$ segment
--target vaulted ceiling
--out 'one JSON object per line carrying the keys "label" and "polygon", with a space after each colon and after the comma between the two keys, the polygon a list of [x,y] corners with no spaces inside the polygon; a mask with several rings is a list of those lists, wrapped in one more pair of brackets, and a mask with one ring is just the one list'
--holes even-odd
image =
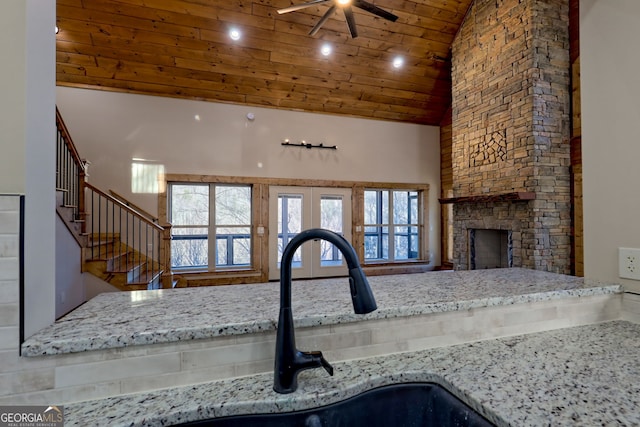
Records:
{"label": "vaulted ceiling", "polygon": [[[353,9],[359,37],[351,38],[343,12],[338,9],[314,36],[307,35],[329,8],[330,3],[324,3],[286,14],[278,14],[277,10],[306,0],[57,0],[57,84],[62,85],[195,99],[424,124],[438,125],[451,102],[450,46],[473,0],[370,0],[373,4],[398,16],[395,22],[387,21],[357,8]],[[228,36],[232,27],[241,31],[241,38],[235,42]],[[324,57],[319,51],[326,42],[332,47],[332,53]],[[400,56],[405,61],[402,67],[394,68],[391,61]]]}

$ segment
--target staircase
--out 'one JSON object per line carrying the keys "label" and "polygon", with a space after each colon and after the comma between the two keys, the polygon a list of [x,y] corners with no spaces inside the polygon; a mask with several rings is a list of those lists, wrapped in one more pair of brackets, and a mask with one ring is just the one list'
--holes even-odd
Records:
{"label": "staircase", "polygon": [[59,111],[56,111],[57,136],[56,199],[56,209],[57,213],[82,249],[82,271],[90,273],[123,291],[158,289],[175,285],[167,268],[170,248],[170,225],[162,227],[146,214],[135,209],[133,204],[124,202],[86,182],[85,177],[85,164],[81,159],[70,137]]}
{"label": "staircase", "polygon": [[83,271],[88,272],[122,290],[145,290],[162,288],[161,283],[163,270],[159,264],[129,247],[120,240],[120,235],[116,234],[105,235],[101,234],[88,235],[88,243],[84,250],[84,256]]}

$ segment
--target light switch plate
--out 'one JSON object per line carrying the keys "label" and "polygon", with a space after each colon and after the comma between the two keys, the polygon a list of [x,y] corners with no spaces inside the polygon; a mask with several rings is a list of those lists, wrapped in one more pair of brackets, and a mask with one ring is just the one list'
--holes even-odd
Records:
{"label": "light switch plate", "polygon": [[640,249],[630,248],[618,248],[619,268],[619,277],[629,279],[640,280]]}

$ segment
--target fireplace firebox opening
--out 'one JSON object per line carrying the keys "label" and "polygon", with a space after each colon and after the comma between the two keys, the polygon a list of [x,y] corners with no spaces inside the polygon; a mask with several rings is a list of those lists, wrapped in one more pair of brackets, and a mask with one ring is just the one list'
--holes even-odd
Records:
{"label": "fireplace firebox opening", "polygon": [[469,270],[500,268],[509,268],[513,267],[513,249],[512,232],[508,230],[484,229],[469,229]]}

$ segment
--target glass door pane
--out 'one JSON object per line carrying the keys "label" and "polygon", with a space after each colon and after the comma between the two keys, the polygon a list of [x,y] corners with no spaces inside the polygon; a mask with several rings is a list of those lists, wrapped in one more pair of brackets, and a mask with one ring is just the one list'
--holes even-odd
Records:
{"label": "glass door pane", "polygon": [[[344,220],[343,199],[341,196],[333,195],[321,195],[320,200],[320,227],[337,233],[343,235],[343,224]],[[331,266],[338,266],[342,265],[342,254],[332,243],[322,240],[320,243],[320,263],[322,267]]]}
{"label": "glass door pane", "polygon": [[[344,188],[313,188],[312,196],[313,206],[313,226],[327,229],[341,235],[349,240],[351,239],[351,190]],[[341,252],[331,243],[324,240],[313,242],[313,277],[343,276],[349,274]]]}
{"label": "glass door pane", "polygon": [[[303,214],[303,195],[299,194],[278,194],[278,201],[278,260],[281,259],[284,249],[291,239],[297,235],[302,230]],[[298,248],[294,255],[292,264],[293,268],[300,268],[302,261],[301,248]],[[280,261],[278,261],[278,269],[280,266]]]}
{"label": "glass door pane", "polygon": [[[312,228],[325,228],[351,239],[351,209],[350,205],[351,189],[320,188],[312,187],[274,187],[270,188],[269,279],[276,280],[280,278],[280,263],[284,249],[291,239],[300,232]],[[347,275],[347,270],[342,255],[332,244],[323,240],[306,242],[296,251],[292,266],[292,278],[308,278]]]}
{"label": "glass door pane", "polygon": [[[295,187],[281,187],[271,186],[269,193],[269,208],[270,212],[269,237],[269,280],[276,280],[280,278],[280,264],[284,249],[293,237],[302,231],[311,227],[310,192],[309,188]],[[303,245],[295,251],[292,266],[292,278],[311,277],[311,248],[307,245]]]}

